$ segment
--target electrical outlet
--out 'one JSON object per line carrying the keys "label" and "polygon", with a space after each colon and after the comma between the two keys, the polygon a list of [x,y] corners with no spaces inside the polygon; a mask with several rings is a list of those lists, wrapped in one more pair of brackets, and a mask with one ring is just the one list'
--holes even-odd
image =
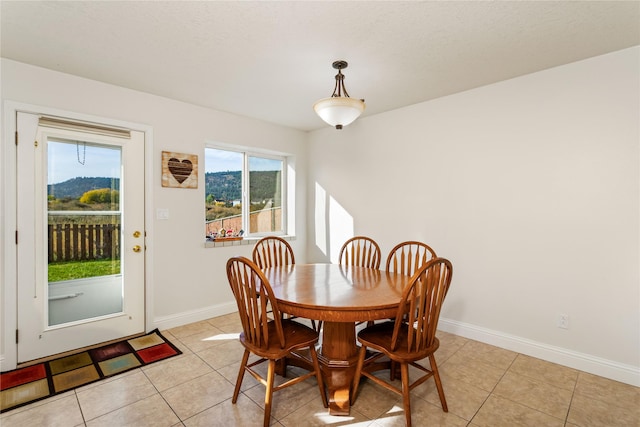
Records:
{"label": "electrical outlet", "polygon": [[563,329],[569,329],[569,315],[565,314],[559,314],[558,317],[557,323],[557,327]]}

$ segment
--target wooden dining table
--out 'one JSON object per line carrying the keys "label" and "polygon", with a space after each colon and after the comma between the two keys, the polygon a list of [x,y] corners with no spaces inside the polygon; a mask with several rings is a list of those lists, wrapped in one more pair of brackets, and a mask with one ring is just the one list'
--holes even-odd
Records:
{"label": "wooden dining table", "polygon": [[411,277],[370,268],[332,264],[294,264],[285,266],[267,268],[263,270],[272,288],[281,311],[292,315],[323,322],[321,345],[318,355],[324,379],[329,393],[330,415],[348,415],[350,408],[349,397],[358,357],[358,347],[356,339],[356,323],[366,321],[395,318],[403,290]]}

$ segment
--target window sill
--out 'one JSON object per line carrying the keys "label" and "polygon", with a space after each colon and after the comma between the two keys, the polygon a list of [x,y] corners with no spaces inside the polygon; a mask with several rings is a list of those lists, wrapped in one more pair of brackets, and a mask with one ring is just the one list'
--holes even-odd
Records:
{"label": "window sill", "polygon": [[[246,245],[253,245],[263,237],[246,237],[241,240],[229,241],[204,241],[204,248],[211,248],[226,247]],[[285,239],[283,240],[291,241],[295,240],[295,236],[284,235],[282,236],[277,236]]]}

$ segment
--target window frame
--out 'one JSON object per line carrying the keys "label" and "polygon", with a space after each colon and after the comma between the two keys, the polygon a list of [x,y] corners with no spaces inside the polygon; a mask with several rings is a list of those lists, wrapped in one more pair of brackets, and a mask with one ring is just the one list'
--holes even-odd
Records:
{"label": "window frame", "polygon": [[[205,162],[205,178],[207,173],[206,154],[206,150],[209,149],[238,153],[242,155],[241,186],[241,209],[243,236],[245,239],[250,238],[258,239],[267,236],[288,236],[288,195],[289,195],[287,170],[289,166],[289,156],[283,154],[270,151],[230,146],[222,144],[210,143],[205,143]],[[280,181],[281,191],[281,207],[282,211],[281,228],[279,231],[251,233],[249,216],[250,214],[250,196],[249,191],[250,187],[249,158],[252,157],[262,158],[281,161],[282,165]],[[206,203],[206,183],[205,186],[205,194],[202,201]],[[207,221],[205,214],[205,225]]]}

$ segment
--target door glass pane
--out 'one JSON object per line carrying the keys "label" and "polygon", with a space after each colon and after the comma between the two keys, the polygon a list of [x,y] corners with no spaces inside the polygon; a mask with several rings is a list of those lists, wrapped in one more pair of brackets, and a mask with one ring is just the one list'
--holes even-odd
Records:
{"label": "door glass pane", "polygon": [[282,231],[282,176],[283,162],[280,160],[250,156],[248,161],[249,165],[249,191],[250,213],[250,222],[249,229],[251,233],[265,233]]}
{"label": "door glass pane", "polygon": [[51,326],[122,312],[123,308],[123,278],[121,272],[121,223],[122,213],[120,201],[122,152],[120,146],[56,139],[48,139],[47,144],[47,233],[48,255],[47,271],[48,281],[48,319]]}

